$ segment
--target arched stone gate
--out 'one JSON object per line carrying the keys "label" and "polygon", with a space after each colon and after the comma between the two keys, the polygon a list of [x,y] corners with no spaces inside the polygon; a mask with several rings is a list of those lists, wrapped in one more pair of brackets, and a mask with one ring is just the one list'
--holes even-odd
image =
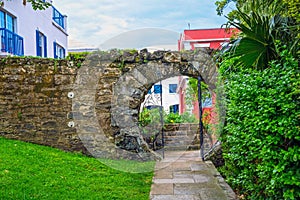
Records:
{"label": "arched stone gate", "polygon": [[139,52],[132,50],[124,50],[126,51],[115,50],[108,52],[99,52],[88,56],[78,72],[76,81],[74,86],[73,113],[78,134],[85,146],[94,157],[123,157],[137,159],[156,159],[158,155],[151,151],[141,135],[141,131],[138,125],[138,115],[140,106],[144,99],[147,92],[153,84],[167,78],[180,75],[186,75],[192,77],[196,77],[200,75],[211,91],[215,89],[216,77],[217,79],[216,67],[208,49],[202,49],[195,51],[186,51],[182,52],[170,51],[157,51],[150,54],[146,49]]}

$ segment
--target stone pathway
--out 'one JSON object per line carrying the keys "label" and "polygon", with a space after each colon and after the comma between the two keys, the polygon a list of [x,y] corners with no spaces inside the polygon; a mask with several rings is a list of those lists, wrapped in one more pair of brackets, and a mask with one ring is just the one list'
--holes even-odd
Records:
{"label": "stone pathway", "polygon": [[202,162],[199,156],[199,151],[172,151],[170,152],[165,152],[165,158],[161,161],[156,163],[152,186],[151,185],[150,199],[153,200],[232,200],[237,199],[233,191],[225,181],[210,161]]}

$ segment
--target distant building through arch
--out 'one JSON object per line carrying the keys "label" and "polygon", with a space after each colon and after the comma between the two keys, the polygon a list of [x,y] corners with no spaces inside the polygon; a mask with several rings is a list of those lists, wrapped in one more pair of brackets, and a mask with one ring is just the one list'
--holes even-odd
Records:
{"label": "distant building through arch", "polygon": [[[204,29],[184,30],[180,35],[178,42],[178,51],[189,50],[195,50],[199,48],[209,48],[215,50],[220,49],[225,46],[230,42],[230,38],[234,37],[239,31],[235,28],[228,28],[230,29],[222,28],[214,28],[210,29]],[[187,107],[185,97],[185,92],[187,87],[188,81],[187,77],[180,76],[178,85],[179,105],[179,113],[181,114],[187,111],[192,112],[199,119],[199,106],[197,101],[193,102],[190,108]],[[215,94],[211,94],[212,98],[204,101],[203,109],[203,113],[210,115],[214,115],[212,110],[214,106],[215,102]]]}

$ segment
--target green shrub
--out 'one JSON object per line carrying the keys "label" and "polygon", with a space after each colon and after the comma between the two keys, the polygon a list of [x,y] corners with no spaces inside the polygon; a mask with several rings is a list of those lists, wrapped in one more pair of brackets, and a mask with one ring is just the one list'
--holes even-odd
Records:
{"label": "green shrub", "polygon": [[[140,112],[139,117],[139,124],[142,126],[146,126],[152,124],[156,124],[160,123],[161,119],[160,114],[160,109],[158,108],[151,109],[151,110],[144,108],[142,112]],[[165,115],[164,111],[163,110],[163,115]]]}
{"label": "green shrub", "polygon": [[185,113],[181,114],[182,121],[185,123],[197,123],[198,121],[198,120],[195,116],[195,115],[188,112],[183,112]]}
{"label": "green shrub", "polygon": [[300,91],[299,68],[297,61],[288,54],[287,50],[283,50],[281,60],[270,63],[270,67],[262,71],[251,69],[237,69],[233,72],[228,73],[231,61],[221,64],[220,72],[223,76],[226,99],[226,105],[227,109],[226,118],[226,124],[221,137],[223,144],[223,154],[225,161],[225,165],[220,169],[223,174],[232,187],[236,189],[239,193],[244,195],[246,199],[300,199],[300,111],[299,107],[300,101],[299,95]]}
{"label": "green shrub", "polygon": [[164,122],[168,124],[169,123],[183,123],[183,120],[180,114],[179,113],[175,113],[171,112],[165,116],[164,121]]}
{"label": "green shrub", "polygon": [[92,53],[90,52],[69,52],[67,57],[65,58],[68,60],[69,60],[73,61],[78,68],[80,68],[82,64],[88,55]]}

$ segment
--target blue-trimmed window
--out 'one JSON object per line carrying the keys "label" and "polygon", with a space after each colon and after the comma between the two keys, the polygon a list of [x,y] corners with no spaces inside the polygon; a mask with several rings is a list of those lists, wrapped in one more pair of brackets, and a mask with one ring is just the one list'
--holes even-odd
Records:
{"label": "blue-trimmed window", "polygon": [[0,28],[5,28],[10,31],[13,32],[15,32],[15,17],[14,17],[11,15],[5,12],[1,11],[0,12],[0,26],[1,26]]}
{"label": "blue-trimmed window", "polygon": [[56,58],[60,59],[65,58],[65,50],[62,46],[55,42],[53,42],[54,56],[54,58]]}
{"label": "blue-trimmed window", "polygon": [[154,85],[154,94],[161,94],[162,92],[162,85]]}
{"label": "blue-trimmed window", "polygon": [[64,29],[65,27],[64,21],[64,17],[56,8],[52,6],[53,10],[53,15],[52,19],[61,27]]}
{"label": "blue-trimmed window", "polygon": [[170,113],[178,113],[179,111],[179,104],[174,104],[176,105],[172,105],[168,108],[170,109]]}
{"label": "blue-trimmed window", "polygon": [[16,18],[13,16],[3,11],[0,11],[0,34],[1,40],[0,42],[1,52],[5,52],[16,55],[20,55],[20,56],[24,55],[24,53],[23,38],[15,33],[16,29]]}
{"label": "blue-trimmed window", "polygon": [[42,33],[38,30],[36,30],[36,48],[37,56],[43,57],[47,57],[47,37]]}
{"label": "blue-trimmed window", "polygon": [[176,93],[177,88],[177,84],[169,84],[169,93]]}

